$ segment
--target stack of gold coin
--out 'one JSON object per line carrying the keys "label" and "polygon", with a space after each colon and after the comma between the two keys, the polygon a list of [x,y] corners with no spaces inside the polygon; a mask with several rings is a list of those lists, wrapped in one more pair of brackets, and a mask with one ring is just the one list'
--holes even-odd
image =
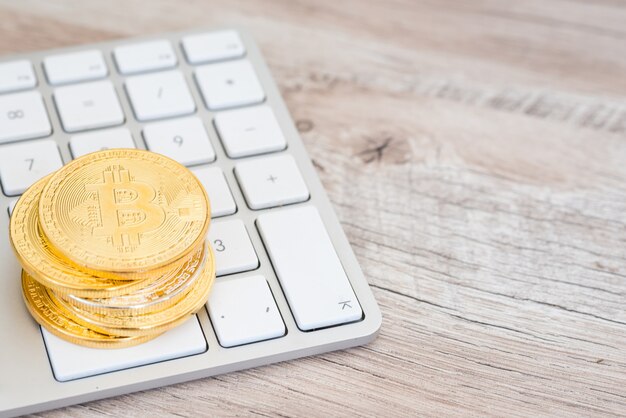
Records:
{"label": "stack of gold coin", "polygon": [[77,159],[31,186],[18,201],[11,216],[10,237],[15,252],[22,266],[22,288],[27,308],[38,323],[57,336],[73,343],[96,348],[114,348],[131,346],[151,339],[187,320],[205,304],[215,277],[214,255],[206,240],[210,219],[209,201],[203,186],[187,168],[164,156],[142,150],[114,149],[93,153]]}

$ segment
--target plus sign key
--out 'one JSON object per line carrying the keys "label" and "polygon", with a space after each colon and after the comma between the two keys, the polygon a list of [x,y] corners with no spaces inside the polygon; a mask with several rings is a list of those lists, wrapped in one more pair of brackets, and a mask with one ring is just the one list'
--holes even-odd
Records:
{"label": "plus sign key", "polygon": [[249,207],[253,209],[262,209],[306,201],[309,197],[309,191],[293,158],[289,155],[281,155],[242,162],[236,165],[235,172]]}

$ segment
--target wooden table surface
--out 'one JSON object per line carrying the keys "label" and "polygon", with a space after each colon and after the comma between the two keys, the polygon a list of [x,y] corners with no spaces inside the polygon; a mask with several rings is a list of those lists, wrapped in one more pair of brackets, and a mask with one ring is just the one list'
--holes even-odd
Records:
{"label": "wooden table surface", "polygon": [[626,4],[622,0],[596,0],[368,1],[109,1],[1,1],[0,53],[43,49],[211,25],[247,27],[260,45],[384,314],[380,338],[367,346],[80,405],[43,414],[52,417],[198,415],[381,416],[503,415],[512,416],[565,415],[626,415]]}

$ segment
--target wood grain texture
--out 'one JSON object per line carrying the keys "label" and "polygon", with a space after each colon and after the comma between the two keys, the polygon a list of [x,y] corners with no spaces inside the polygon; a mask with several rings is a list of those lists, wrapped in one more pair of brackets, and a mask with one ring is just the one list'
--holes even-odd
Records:
{"label": "wood grain texture", "polygon": [[207,25],[239,25],[248,28],[261,46],[384,314],[380,338],[367,346],[43,413],[47,417],[256,415],[321,416],[449,416],[486,415],[505,416],[626,416],[626,3],[617,0],[439,1],[228,1],[66,1],[1,1],[0,52],[6,53],[55,47]]}

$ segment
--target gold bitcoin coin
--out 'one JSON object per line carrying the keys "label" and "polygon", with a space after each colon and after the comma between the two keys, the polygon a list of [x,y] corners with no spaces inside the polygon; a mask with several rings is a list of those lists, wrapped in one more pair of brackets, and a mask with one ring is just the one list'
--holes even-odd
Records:
{"label": "gold bitcoin coin", "polygon": [[191,280],[200,268],[205,256],[205,248],[203,247],[194,252],[191,258],[179,269],[177,274],[170,277],[164,276],[156,280],[145,287],[128,294],[107,298],[85,298],[70,294],[60,294],[54,292],[56,296],[73,306],[85,311],[107,316],[134,316],[152,313],[165,309],[179,302],[188,292],[195,281]]}
{"label": "gold bitcoin coin", "polygon": [[[80,297],[113,297],[130,293],[145,287],[155,280],[158,275],[134,281],[119,281],[104,277],[95,276],[77,269],[63,257],[59,256],[52,248],[39,226],[38,217],[38,203],[40,194],[49,176],[37,182],[26,191],[18,201],[13,211],[10,222],[10,240],[14,250],[23,268],[36,280],[45,286],[55,290],[59,294],[70,294]],[[168,268],[166,272],[160,276],[162,281],[167,281],[180,275],[183,267],[176,264]]]}
{"label": "gold bitcoin coin", "polygon": [[158,336],[160,334],[154,334],[142,336],[115,336],[99,333],[94,331],[89,328],[79,324],[69,318],[51,301],[45,288],[23,271],[22,274],[22,287],[24,300],[29,311],[35,320],[43,327],[56,336],[70,342],[80,345],[93,348],[120,348],[132,346],[142,343]]}
{"label": "gold bitcoin coin", "polygon": [[38,181],[26,191],[18,201],[13,211],[10,222],[10,240],[18,259],[25,270],[37,281],[62,293],[71,292],[78,295],[87,296],[124,294],[145,286],[147,281],[119,281],[97,277],[77,270],[63,258],[59,257],[53,252],[49,243],[39,228],[38,215],[38,203],[41,192],[49,177],[47,177]]}
{"label": "gold bitcoin coin", "polygon": [[195,281],[187,294],[176,304],[166,309],[153,313],[135,316],[124,315],[116,316],[105,315],[91,312],[78,308],[57,297],[52,292],[48,293],[51,300],[56,305],[74,321],[85,326],[111,335],[136,336],[151,335],[155,333],[160,334],[180,324],[192,314],[198,311],[207,301],[211,287],[215,279],[215,267],[212,249],[208,246],[208,250],[202,267],[191,280]]}
{"label": "gold bitcoin coin", "polygon": [[123,273],[128,275],[153,270],[183,259],[203,242],[209,225],[210,211],[208,198],[200,182],[187,168],[164,156],[146,151],[129,149],[114,149],[89,154],[74,160],[53,174],[42,191],[39,206],[39,218],[42,230],[54,249],[80,268],[99,276],[101,272]]}

